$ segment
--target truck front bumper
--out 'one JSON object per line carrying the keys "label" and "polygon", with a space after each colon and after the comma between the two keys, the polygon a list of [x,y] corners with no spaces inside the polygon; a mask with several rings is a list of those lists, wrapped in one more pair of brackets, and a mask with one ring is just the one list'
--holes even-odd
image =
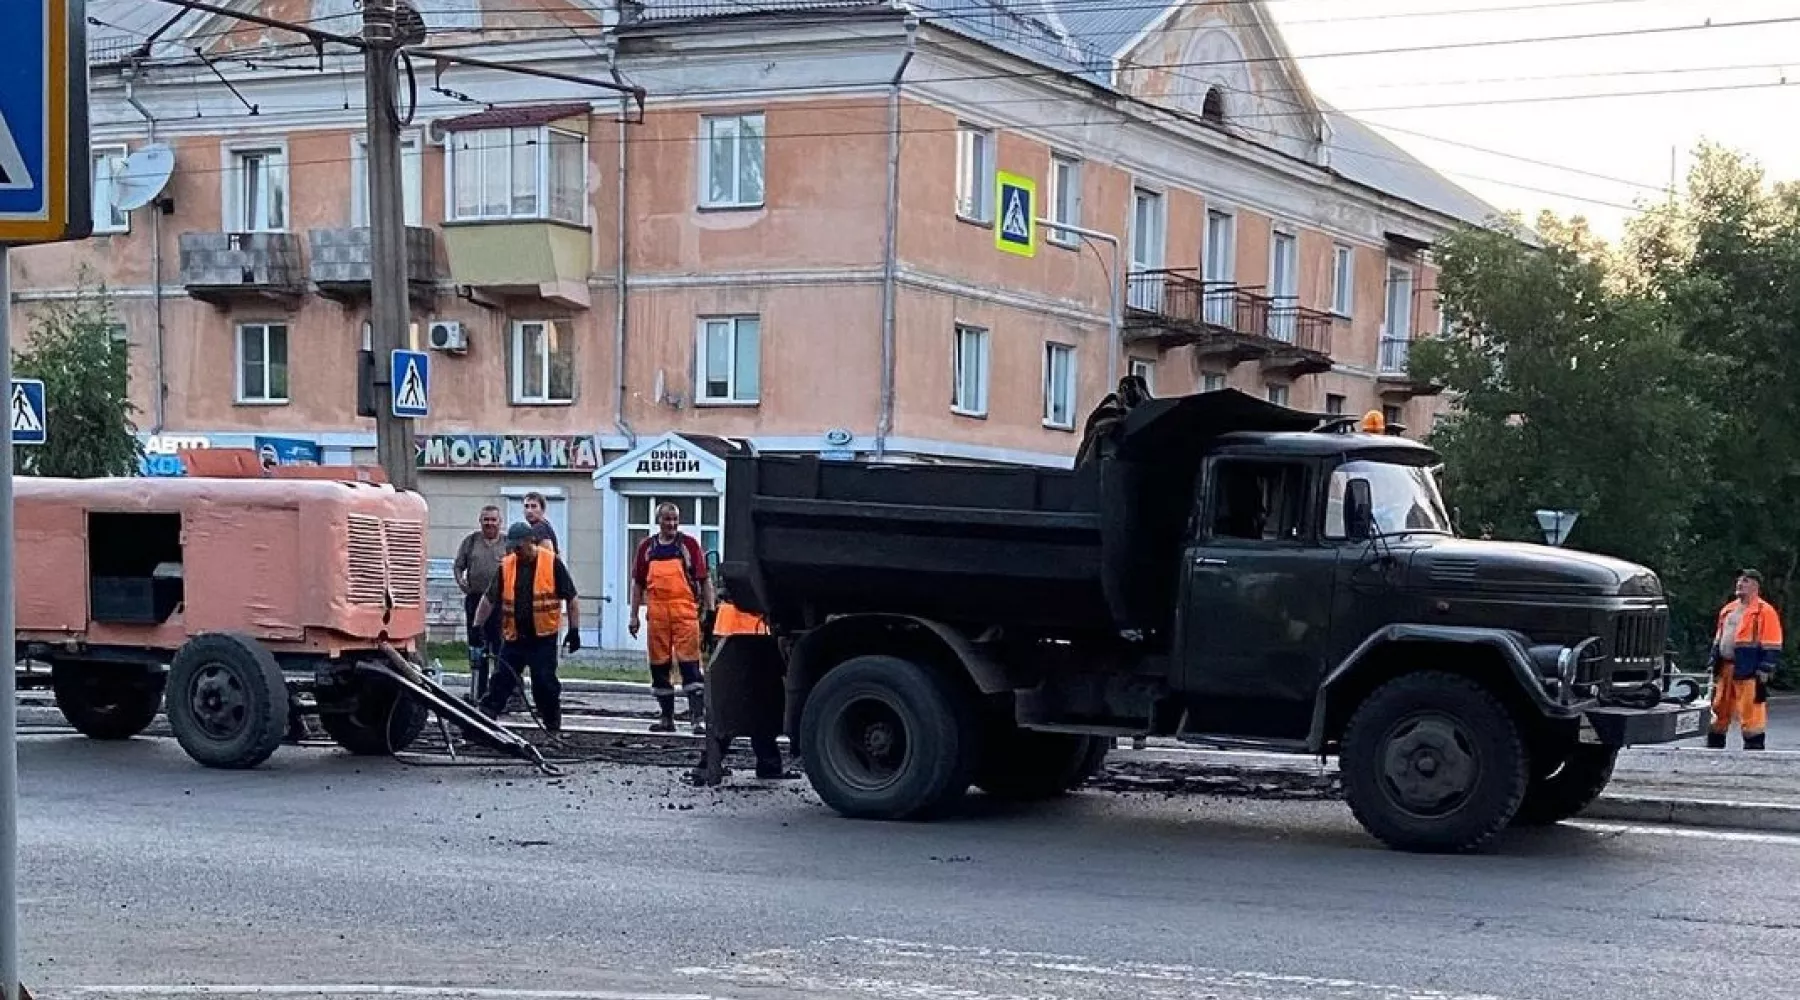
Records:
{"label": "truck front bumper", "polygon": [[1703,704],[1685,704],[1666,702],[1653,708],[1645,709],[1604,706],[1597,706],[1584,710],[1583,736],[1586,740],[1612,746],[1624,746],[1668,743],[1699,736],[1706,732],[1711,720],[1710,708]]}

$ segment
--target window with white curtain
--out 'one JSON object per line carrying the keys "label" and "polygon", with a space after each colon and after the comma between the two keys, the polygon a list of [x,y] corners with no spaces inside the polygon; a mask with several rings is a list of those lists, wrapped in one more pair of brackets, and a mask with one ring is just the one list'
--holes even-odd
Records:
{"label": "window with white curtain", "polygon": [[244,323],[237,326],[238,358],[236,388],[236,398],[239,403],[254,404],[276,404],[289,402],[288,329],[285,323]]}
{"label": "window with white curtain", "polygon": [[[423,171],[421,142],[417,135],[408,135],[401,139],[401,168],[404,224],[415,227],[423,225],[422,188]],[[354,139],[352,152],[351,223],[352,227],[365,227],[369,225],[369,177],[368,146],[366,137],[359,136]]]}
{"label": "window with white curtain", "polygon": [[988,396],[989,332],[985,329],[958,323],[954,330],[952,410],[957,413],[972,416],[985,416],[987,412]]}
{"label": "window with white curtain", "polygon": [[761,113],[702,118],[701,172],[702,180],[701,206],[713,208],[737,208],[762,206],[765,196],[765,117]]}
{"label": "window with white curtain", "polygon": [[540,320],[514,321],[512,343],[511,402],[516,405],[572,403],[574,394],[574,363],[571,331],[566,321]]}
{"label": "window with white curtain", "polygon": [[115,183],[122,170],[128,150],[124,145],[96,145],[91,148],[92,166],[92,227],[95,234],[115,234],[129,232],[129,214],[115,205],[116,193]]}
{"label": "window with white curtain", "polygon": [[993,222],[993,205],[996,182],[992,131],[964,123],[959,126],[957,136],[957,192],[956,213],[963,218],[984,224]]}
{"label": "window with white curtain", "polygon": [[279,147],[247,148],[231,150],[231,167],[226,186],[227,205],[225,214],[228,232],[285,232],[289,223],[287,153]]}
{"label": "window with white curtain", "polygon": [[1044,363],[1044,423],[1053,428],[1068,429],[1073,427],[1076,389],[1076,351],[1071,345],[1046,344]]}

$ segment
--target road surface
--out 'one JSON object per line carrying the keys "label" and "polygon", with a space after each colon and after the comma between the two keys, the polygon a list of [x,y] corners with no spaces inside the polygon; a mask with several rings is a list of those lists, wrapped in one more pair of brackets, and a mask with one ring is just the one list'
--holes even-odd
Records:
{"label": "road surface", "polygon": [[26,982],[39,997],[643,997],[1032,1000],[1210,997],[1220,1000],[1646,1000],[1791,995],[1800,943],[1800,838],[1591,824],[1509,836],[1498,854],[1461,858],[1405,856],[1378,848],[1337,804],[1085,794],[1049,806],[1010,809],[975,799],[966,817],[930,825],[851,822],[828,814],[802,785],[687,789],[672,769],[585,766],[558,783],[515,770],[420,768],[287,747],[253,773],[201,770],[166,739],[107,744],[39,735],[21,740],[22,909]]}

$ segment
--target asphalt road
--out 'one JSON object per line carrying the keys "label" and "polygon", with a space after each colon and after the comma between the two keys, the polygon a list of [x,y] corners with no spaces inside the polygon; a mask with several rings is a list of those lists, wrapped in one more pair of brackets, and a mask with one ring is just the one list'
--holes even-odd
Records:
{"label": "asphalt road", "polygon": [[22,911],[26,978],[36,996],[600,997],[633,996],[1088,1000],[1179,997],[1224,1000],[1645,1000],[1791,995],[1800,945],[1800,838],[1588,824],[1509,836],[1496,854],[1462,858],[1402,856],[1376,847],[1337,804],[1085,794],[1046,807],[1004,808],[975,799],[966,817],[930,825],[855,823],[826,813],[801,785],[687,789],[672,770],[593,765],[557,783],[515,770],[418,768],[285,747],[266,768],[242,774],[201,770],[164,739],[110,745],[42,735],[21,740]]}

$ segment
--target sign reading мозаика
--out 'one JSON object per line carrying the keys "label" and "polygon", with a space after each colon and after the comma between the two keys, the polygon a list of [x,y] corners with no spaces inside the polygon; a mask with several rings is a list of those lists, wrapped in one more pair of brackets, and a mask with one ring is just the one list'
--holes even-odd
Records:
{"label": "sign reading \u043c\u043e\u0437\u0430\u0438\u043a\u0430", "polygon": [[480,470],[593,471],[599,467],[599,452],[592,436],[540,435],[443,435],[419,435],[415,440],[417,468],[438,470]]}

